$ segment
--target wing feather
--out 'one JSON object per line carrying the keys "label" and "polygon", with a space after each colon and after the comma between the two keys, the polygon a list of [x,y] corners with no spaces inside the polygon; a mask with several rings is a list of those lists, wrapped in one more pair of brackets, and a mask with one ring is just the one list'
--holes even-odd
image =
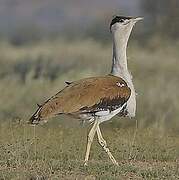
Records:
{"label": "wing feather", "polygon": [[[81,113],[88,112],[92,113],[97,111],[100,109],[107,109],[112,110],[123,105],[129,98],[131,93],[130,89],[124,80],[118,77],[110,75],[107,76],[87,78],[72,83],[65,87],[65,88],[49,99],[42,105],[38,115],[41,120],[47,118],[52,117],[59,114],[76,114]],[[120,87],[119,85],[120,82]]]}

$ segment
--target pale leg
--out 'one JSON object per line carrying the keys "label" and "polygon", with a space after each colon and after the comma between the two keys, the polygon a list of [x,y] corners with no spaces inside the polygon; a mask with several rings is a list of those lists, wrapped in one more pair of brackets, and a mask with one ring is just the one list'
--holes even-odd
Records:
{"label": "pale leg", "polygon": [[97,131],[98,141],[99,143],[108,155],[113,164],[117,165],[118,167],[118,163],[113,156],[110,151],[108,147],[107,149],[107,144],[103,137],[102,136],[101,131],[99,127],[99,123],[97,127]]}
{"label": "pale leg", "polygon": [[89,157],[89,156],[91,145],[93,141],[94,136],[96,132],[97,128],[99,124],[99,121],[97,120],[95,120],[93,125],[87,137],[87,145],[86,150],[85,161],[84,165],[88,165],[87,164]]}

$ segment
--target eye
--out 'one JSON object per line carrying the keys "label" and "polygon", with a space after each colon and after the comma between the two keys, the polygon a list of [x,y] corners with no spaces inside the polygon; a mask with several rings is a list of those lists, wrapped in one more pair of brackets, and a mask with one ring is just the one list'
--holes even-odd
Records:
{"label": "eye", "polygon": [[119,22],[122,23],[124,22],[124,19],[120,19]]}

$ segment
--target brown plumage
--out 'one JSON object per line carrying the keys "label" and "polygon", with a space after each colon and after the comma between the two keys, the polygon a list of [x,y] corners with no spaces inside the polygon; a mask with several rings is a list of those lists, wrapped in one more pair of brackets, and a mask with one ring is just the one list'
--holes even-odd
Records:
{"label": "brown plumage", "polygon": [[112,111],[121,106],[129,99],[131,93],[130,89],[122,78],[110,75],[105,76],[87,78],[71,83],[62,90],[55,95],[48,99],[44,104],[39,106],[37,110],[30,120],[31,123],[38,121],[61,114],[67,114],[75,116],[75,117],[80,118],[82,113],[94,113],[101,110],[106,110],[108,109]]}

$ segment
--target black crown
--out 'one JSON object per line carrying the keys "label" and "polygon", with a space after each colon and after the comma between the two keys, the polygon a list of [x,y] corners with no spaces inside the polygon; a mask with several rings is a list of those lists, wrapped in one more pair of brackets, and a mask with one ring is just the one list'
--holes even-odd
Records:
{"label": "black crown", "polygon": [[121,22],[121,24],[124,20],[128,19],[132,19],[132,17],[120,16],[115,16],[112,20],[110,24],[110,28],[111,30],[111,26],[117,22]]}

